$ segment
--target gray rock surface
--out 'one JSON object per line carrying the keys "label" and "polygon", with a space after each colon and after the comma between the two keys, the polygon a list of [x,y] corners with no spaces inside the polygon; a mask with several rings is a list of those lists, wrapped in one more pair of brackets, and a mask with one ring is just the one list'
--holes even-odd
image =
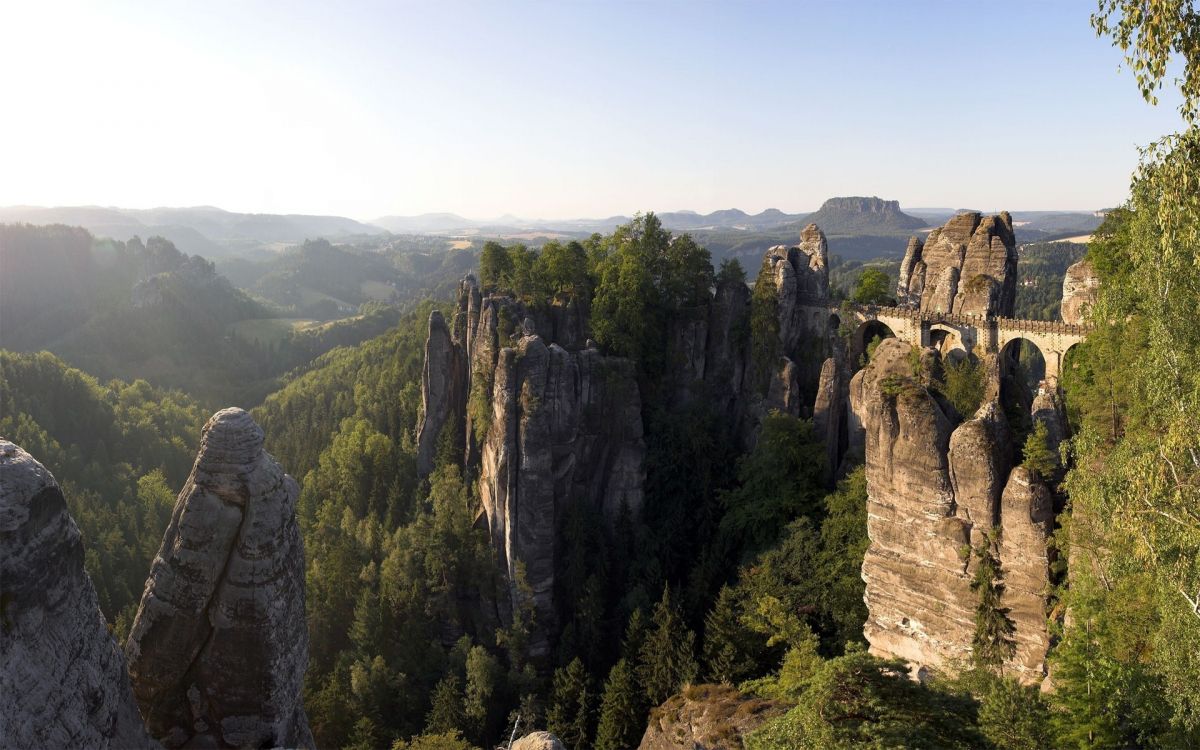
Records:
{"label": "gray rock surface", "polygon": [[422,407],[418,427],[417,455],[416,459],[418,475],[425,476],[432,471],[440,437],[448,422],[451,429],[461,429],[462,407],[465,397],[465,384],[463,380],[462,351],[453,338],[441,312],[434,309],[430,314],[422,378]]}
{"label": "gray rock surface", "polygon": [[307,661],[303,547],[295,516],[298,486],[263,449],[263,432],[242,409],[226,409],[216,413],[205,425],[196,462],[175,506],[172,519],[154,561],[126,647],[133,687],[150,731],[168,747],[310,747],[313,743],[302,703],[301,689]]}
{"label": "gray rock surface", "polygon": [[146,733],[127,675],[124,655],[108,631],[92,584],[84,569],[84,550],[79,530],[69,513],[62,492],[50,472],[28,453],[7,440],[0,439],[0,580],[3,590],[0,613],[0,748],[141,748],[158,747]]}
{"label": "gray rock surface", "polygon": [[1099,291],[1100,279],[1092,264],[1085,259],[1069,266],[1064,276],[1061,309],[1061,317],[1064,322],[1071,324],[1081,324],[1086,322],[1088,311],[1095,302]]}
{"label": "gray rock surface", "polygon": [[899,304],[919,306],[922,311],[1011,317],[1015,303],[1017,255],[1011,217],[1007,212],[985,217],[977,212],[964,212],[953,217],[942,227],[932,230],[923,243],[915,238],[911,240],[902,262],[897,287]]}
{"label": "gray rock surface", "polygon": [[512,744],[512,750],[567,750],[559,739],[549,732],[541,731],[535,731],[519,739]]}
{"label": "gray rock surface", "polygon": [[[479,485],[484,516],[504,574],[510,586],[510,607],[518,605],[517,568],[522,567],[542,624],[551,628],[555,615],[553,599],[557,521],[570,503],[588,503],[613,523],[625,508],[636,515],[642,504],[645,447],[642,436],[641,405],[633,364],[625,359],[606,357],[594,348],[571,353],[555,344],[548,345],[538,336],[524,336],[516,348],[501,349],[494,375],[489,428],[482,446]],[[549,646],[539,634],[531,648],[536,655]]]}

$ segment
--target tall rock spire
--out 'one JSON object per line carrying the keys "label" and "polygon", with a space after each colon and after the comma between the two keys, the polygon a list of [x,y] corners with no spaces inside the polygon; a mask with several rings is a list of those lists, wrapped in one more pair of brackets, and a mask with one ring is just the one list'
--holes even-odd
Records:
{"label": "tall rock spire", "polygon": [[216,413],[204,427],[200,449],[193,470],[177,499],[171,521],[152,567],[126,649],[135,692],[150,731],[168,747],[308,747],[314,745],[302,704],[301,691],[308,655],[304,586],[304,552],[295,514],[298,486],[263,449],[263,432],[243,409],[226,409]]}

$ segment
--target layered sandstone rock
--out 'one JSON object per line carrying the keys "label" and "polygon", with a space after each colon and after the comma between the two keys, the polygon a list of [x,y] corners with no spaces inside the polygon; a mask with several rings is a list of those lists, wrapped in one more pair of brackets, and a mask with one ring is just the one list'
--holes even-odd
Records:
{"label": "layered sandstone rock", "polygon": [[226,409],[215,414],[205,426],[195,465],[175,505],[173,515],[154,563],[125,649],[135,692],[150,731],[168,747],[307,747],[313,744],[300,696],[307,659],[304,583],[304,551],[294,512],[299,487],[263,449],[263,432],[242,409]]}
{"label": "layered sandstone rock", "polygon": [[558,738],[549,732],[541,731],[537,731],[526,735],[512,744],[511,750],[566,750],[564,746]]}
{"label": "layered sandstone rock", "polygon": [[1095,302],[1099,291],[1100,279],[1091,262],[1085,259],[1069,266],[1064,277],[1061,308],[1061,317],[1064,322],[1071,324],[1081,324],[1086,322],[1088,311]]}
{"label": "layered sandstone rock", "polygon": [[0,583],[3,593],[0,611],[0,746],[18,748],[148,748],[156,745],[145,731],[127,675],[124,655],[108,631],[92,584],[84,570],[84,550],[79,530],[69,513],[62,493],[51,473],[23,449],[0,438]]}
{"label": "layered sandstone rock", "polygon": [[922,311],[962,314],[1012,317],[1015,300],[1017,256],[1011,218],[1007,212],[985,217],[977,212],[964,212],[950,219],[944,226],[931,231],[923,243],[915,238],[910,242],[901,265],[897,288],[899,303],[920,307]]}
{"label": "layered sandstone rock", "polygon": [[[888,338],[879,345],[869,365],[853,377],[850,387],[851,407],[865,434],[869,545],[862,566],[869,617],[863,630],[874,654],[904,658],[918,667],[953,669],[968,662],[975,629],[974,612],[978,596],[971,588],[973,569],[972,549],[988,543],[1000,561],[1006,593],[1003,602],[1015,627],[1016,653],[1007,666],[1025,682],[1037,682],[1044,676],[1047,638],[1044,608],[1051,575],[1047,540],[1053,519],[1052,495],[1024,467],[1013,468],[1013,438],[999,401],[989,400],[965,420],[928,388],[924,373],[914,373],[910,345]],[[996,397],[1000,388],[993,386],[988,391]]]}
{"label": "layered sandstone rock", "polygon": [[463,352],[456,344],[441,312],[434,309],[430,314],[422,377],[422,406],[418,428],[417,471],[422,477],[432,471],[439,439],[446,424],[450,423],[450,429],[461,429],[465,393],[464,370],[462,363]]}
{"label": "layered sandstone rock", "polygon": [[969,523],[956,516],[948,456],[953,424],[936,400],[913,379],[909,345],[895,339],[886,339],[878,345],[871,363],[852,378],[850,389],[851,405],[865,429],[869,545],[862,567],[869,616],[864,631],[873,653],[901,657],[917,664],[939,664],[967,656],[973,630],[972,599],[966,570],[971,532]]}
{"label": "layered sandstone rock", "polygon": [[[526,335],[516,347],[500,350],[491,399],[491,422],[482,447],[479,488],[488,528],[510,589],[511,606],[519,605],[518,568],[522,568],[541,622],[549,627],[554,621],[555,536],[558,522],[569,503],[588,503],[613,523],[625,511],[636,514],[641,508],[645,446],[642,438],[641,405],[633,365],[627,360],[604,356],[594,348],[572,353],[555,344],[548,345],[537,335]],[[547,646],[541,638],[532,647],[536,653]]]}
{"label": "layered sandstone rock", "polygon": [[815,438],[826,446],[826,481],[831,485],[838,471],[840,458],[847,442],[844,432],[845,418],[845,408],[848,391],[848,375],[841,356],[826,358],[822,366],[812,417]]}
{"label": "layered sandstone rock", "polygon": [[685,687],[683,691],[652,710],[647,728],[637,750],[740,750],[744,747],[743,738],[768,720],[785,712],[788,706],[779,702],[742,695],[731,687],[719,685],[697,685]]}
{"label": "layered sandstone rock", "polygon": [[1048,541],[1053,529],[1054,510],[1051,493],[1035,473],[1020,465],[1012,470],[1002,494],[1000,550],[1004,588],[1001,602],[1014,626],[1015,655],[1005,667],[1024,682],[1038,682],[1046,673],[1046,656],[1050,643],[1046,609],[1052,560]]}

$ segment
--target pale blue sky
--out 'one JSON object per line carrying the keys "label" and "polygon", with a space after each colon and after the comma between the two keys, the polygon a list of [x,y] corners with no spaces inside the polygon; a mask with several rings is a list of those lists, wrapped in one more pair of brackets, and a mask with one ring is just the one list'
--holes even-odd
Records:
{"label": "pale blue sky", "polygon": [[1124,199],[1139,146],[1179,127],[1172,97],[1154,108],[1144,104],[1118,52],[1090,30],[1091,0],[1044,2],[612,2],[505,3],[217,2],[0,2],[5,30],[0,48],[0,205],[215,205],[238,211],[333,213],[359,218],[441,211],[486,218],[506,213],[545,219],[684,209],[811,210],[832,195],[878,195],[908,206],[1091,210]]}

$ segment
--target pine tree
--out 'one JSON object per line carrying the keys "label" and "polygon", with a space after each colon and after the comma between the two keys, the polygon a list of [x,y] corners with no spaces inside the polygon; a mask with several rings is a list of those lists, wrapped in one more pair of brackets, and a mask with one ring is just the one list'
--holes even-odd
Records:
{"label": "pine tree", "polygon": [[1023,447],[1023,466],[1035,472],[1043,479],[1051,477],[1058,468],[1058,458],[1049,446],[1047,425],[1043,420],[1037,420]]}
{"label": "pine tree", "polygon": [[635,746],[645,724],[644,696],[637,686],[634,671],[626,659],[621,658],[612,669],[605,684],[595,742],[595,750],[624,750]]}
{"label": "pine tree", "polygon": [[463,729],[465,725],[465,716],[463,708],[463,696],[457,675],[448,674],[437,683],[432,694],[432,703],[431,708],[426,718],[425,733],[430,734],[439,734]]}
{"label": "pine tree", "polygon": [[677,609],[671,601],[669,587],[664,586],[663,596],[655,608],[652,618],[652,624],[642,645],[638,670],[639,680],[651,705],[659,705],[686,684],[695,678],[697,670],[694,654],[695,634],[685,626]]}
{"label": "pine tree", "polygon": [[705,618],[705,624],[703,654],[707,678],[730,686],[746,678],[755,666],[746,653],[744,646],[751,636],[741,622],[736,606],[736,596],[730,586],[723,586],[712,609]]}
{"label": "pine tree", "polygon": [[1000,606],[1004,590],[999,563],[994,554],[993,549],[996,537],[993,529],[975,550],[976,568],[971,587],[978,597],[975,613],[975,631],[972,644],[972,660],[978,667],[991,668],[999,667],[1015,653],[1014,626],[1008,615],[1008,609]]}
{"label": "pine tree", "polygon": [[589,686],[589,677],[580,659],[575,657],[567,667],[556,670],[553,677],[553,694],[551,706],[546,716],[547,730],[555,735],[571,750],[586,750],[589,746],[592,695]]}

